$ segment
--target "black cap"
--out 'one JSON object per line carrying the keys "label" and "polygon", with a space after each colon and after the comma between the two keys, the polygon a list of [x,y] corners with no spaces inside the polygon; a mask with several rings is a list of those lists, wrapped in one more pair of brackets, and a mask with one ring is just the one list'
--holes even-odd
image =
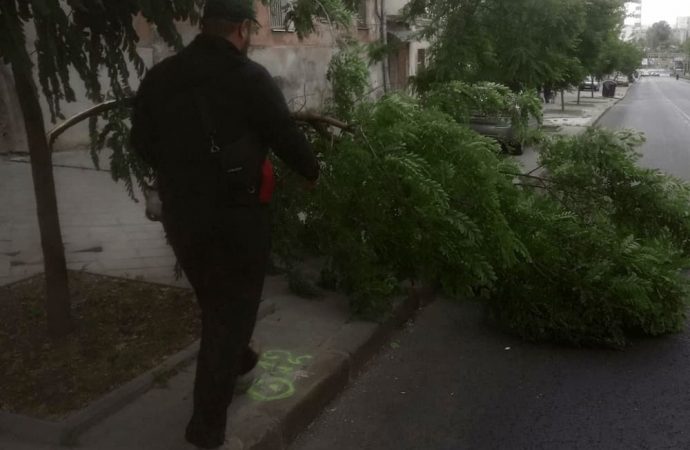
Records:
{"label": "black cap", "polygon": [[246,20],[250,20],[257,22],[256,17],[256,13],[254,9],[254,4],[253,0],[207,0],[204,11],[203,18],[219,18],[239,22]]}

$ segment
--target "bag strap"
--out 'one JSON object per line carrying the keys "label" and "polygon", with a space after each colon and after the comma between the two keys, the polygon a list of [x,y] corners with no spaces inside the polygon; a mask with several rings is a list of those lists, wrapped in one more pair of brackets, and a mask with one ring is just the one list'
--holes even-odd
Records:
{"label": "bag strap", "polygon": [[199,87],[193,88],[193,94],[197,108],[198,108],[204,133],[207,134],[210,141],[210,153],[217,153],[220,151],[220,147],[215,143],[216,130],[208,104]]}

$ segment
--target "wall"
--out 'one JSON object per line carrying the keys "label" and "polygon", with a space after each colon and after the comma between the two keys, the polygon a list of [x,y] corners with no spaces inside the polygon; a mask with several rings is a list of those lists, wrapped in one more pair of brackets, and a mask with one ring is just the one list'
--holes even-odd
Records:
{"label": "wall", "polygon": [[401,15],[403,7],[408,3],[408,0],[385,0],[385,9],[387,15]]}
{"label": "wall", "polygon": [[[326,23],[316,23],[316,33],[300,42],[295,32],[277,31],[270,29],[269,8],[257,0],[257,19],[263,26],[253,38],[253,44],[250,50],[250,57],[265,66],[275,78],[293,109],[320,109],[330,94],[326,76],[328,64],[335,50],[335,37]],[[0,66],[0,152],[11,150],[21,152],[28,152],[20,111],[18,107],[11,77],[7,77],[8,67]],[[155,29],[141,17],[135,17],[132,22],[140,37],[138,52],[148,67],[174,53],[158,36]],[[55,151],[89,148],[88,126],[85,122],[66,131],[55,143]],[[77,101],[72,103],[63,103],[63,113],[67,118],[94,105],[86,99],[84,86],[75,71],[71,69],[70,74]],[[378,39],[379,30],[374,17],[374,0],[366,0],[367,17],[363,28],[350,30],[361,42],[368,43]],[[198,27],[185,22],[177,24],[185,46],[198,34]],[[374,65],[370,71],[372,87],[379,88],[383,85],[380,65]],[[45,100],[41,98],[47,130],[53,127]],[[137,89],[139,82],[131,66],[130,82],[133,89]],[[26,31],[28,43],[35,41],[35,32],[29,25]],[[106,88],[108,79],[103,72],[100,79]]]}
{"label": "wall", "polygon": [[14,86],[14,80],[9,66],[5,65],[0,65],[0,154],[6,154],[12,152],[20,152],[26,150],[26,137],[20,108]]}

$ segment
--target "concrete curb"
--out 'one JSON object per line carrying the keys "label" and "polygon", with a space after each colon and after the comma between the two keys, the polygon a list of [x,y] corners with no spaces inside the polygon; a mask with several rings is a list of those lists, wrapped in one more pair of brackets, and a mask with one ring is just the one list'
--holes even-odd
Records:
{"label": "concrete curb", "polygon": [[395,329],[412,318],[419,308],[433,299],[434,293],[432,289],[410,289],[407,296],[395,306],[393,314],[381,324],[359,322],[345,325],[341,331],[320,346],[323,350],[309,367],[310,377],[296,382],[296,394],[284,400],[266,403],[255,403],[232,425],[234,434],[228,438],[238,450],[285,450],[321,413],[326,405],[336,398],[361,371],[364,366],[380,349],[382,345]]}
{"label": "concrete curb", "polygon": [[591,127],[596,127],[604,116],[608,113],[610,109],[614,107],[619,102],[623,100],[633,88],[635,84],[634,83],[630,86],[629,86],[624,95],[620,98],[616,98],[614,102],[610,105],[601,113],[597,119],[592,122]]}
{"label": "concrete curb", "polygon": [[[56,421],[43,420],[17,414],[0,411],[0,429],[24,440],[31,443],[50,444],[75,445],[79,435],[94,425],[128,405],[156,385],[160,383],[160,379],[191,363],[196,357],[199,347],[199,339],[185,348],[169,357],[162,363],[96,400],[83,409],[70,414],[62,420]],[[258,321],[275,312],[276,305],[268,299],[262,303],[259,310]]]}

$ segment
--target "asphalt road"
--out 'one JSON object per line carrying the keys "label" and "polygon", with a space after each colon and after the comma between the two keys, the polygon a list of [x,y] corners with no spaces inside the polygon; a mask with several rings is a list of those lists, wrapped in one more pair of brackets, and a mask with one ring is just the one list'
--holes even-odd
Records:
{"label": "asphalt road", "polygon": [[[537,450],[584,449],[590,450],[645,449],[690,449],[690,331],[664,338],[637,341],[625,351],[574,349],[531,344],[503,334],[485,324],[477,304],[439,301],[424,310],[416,322],[398,335],[393,343],[341,397],[328,407],[320,419],[292,446],[291,450],[381,450],[430,449],[448,450],[521,449]],[[600,125],[612,128],[636,128],[645,132],[648,140],[643,149],[642,164],[660,169],[685,179],[690,179],[690,83],[668,78],[649,78],[641,81],[600,121]]]}
{"label": "asphalt road", "polygon": [[690,449],[690,334],[686,333],[665,338],[640,341],[625,351],[587,350],[530,344],[496,331],[483,322],[481,310],[476,304],[438,301],[425,309],[414,325],[399,334],[393,343],[341,397],[328,407],[320,419],[292,446],[290,450],[385,450],[430,449],[449,450],[520,449],[539,450],[576,449],[590,450],[643,449]]}
{"label": "asphalt road", "polygon": [[669,77],[647,77],[632,86],[625,99],[620,102],[605,115],[599,123],[600,126],[613,129],[631,128],[643,131],[648,140],[642,149],[643,157],[640,163],[646,166],[656,168],[686,180],[690,180],[690,82]]}

